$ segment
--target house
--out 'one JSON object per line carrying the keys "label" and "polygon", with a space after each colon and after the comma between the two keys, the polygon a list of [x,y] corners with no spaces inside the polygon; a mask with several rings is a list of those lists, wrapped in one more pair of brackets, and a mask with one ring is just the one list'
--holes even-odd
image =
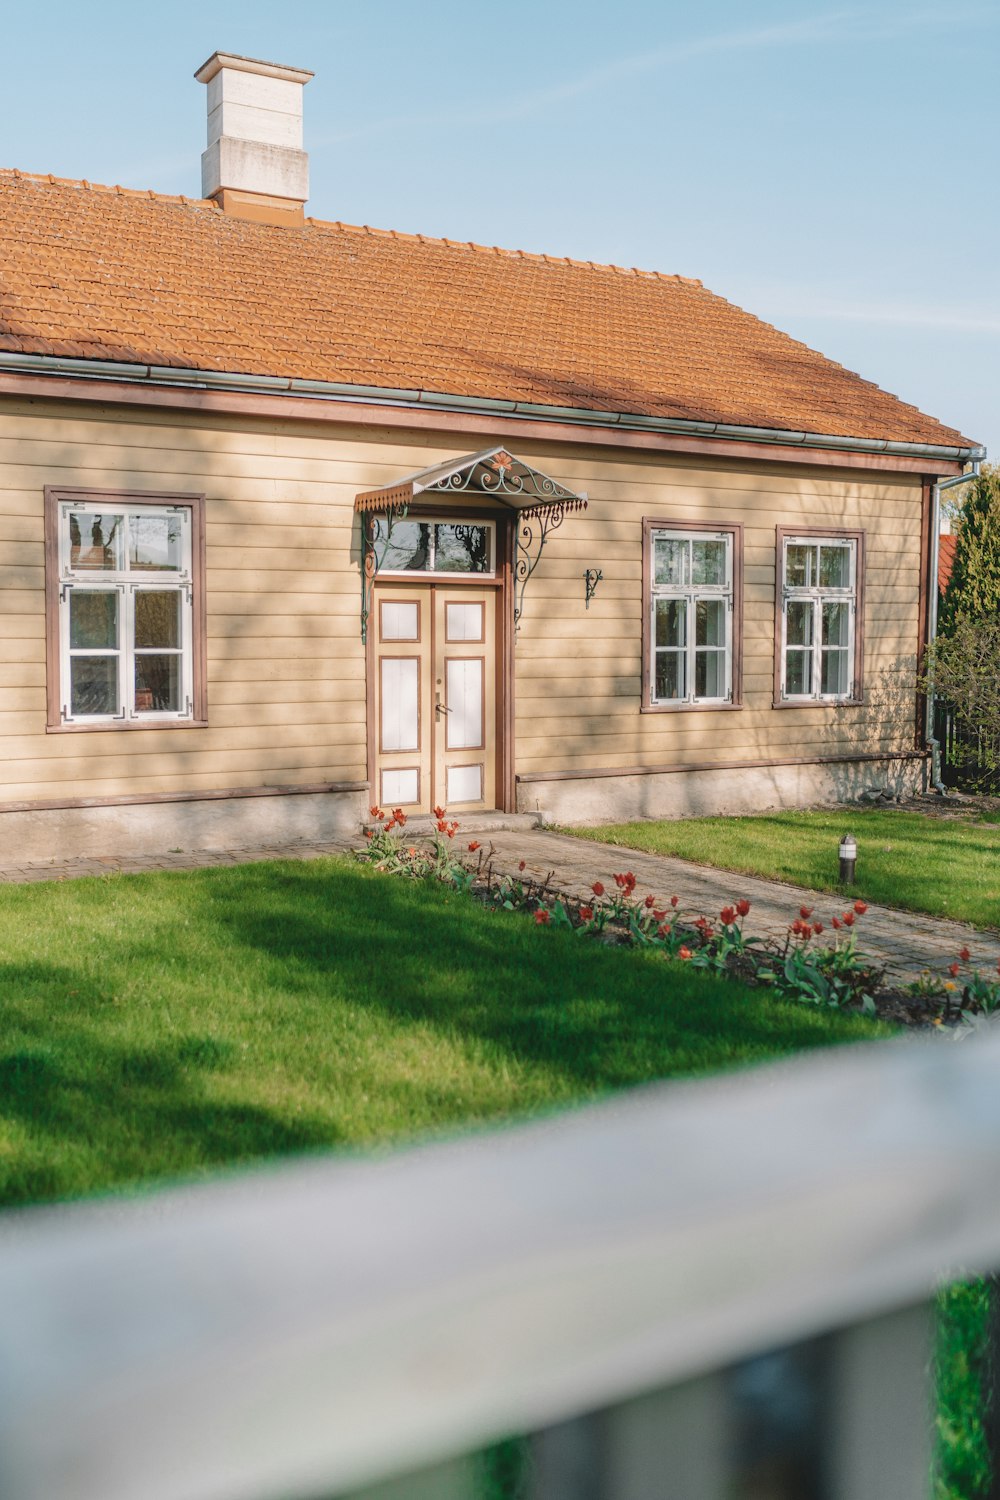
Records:
{"label": "house", "polygon": [[200,200],[7,171],[0,173],[0,721],[3,733],[0,840],[23,857],[261,842],[353,830],[369,805],[538,811],[564,821],[794,805],[921,781],[927,754],[914,670],[927,633],[935,482],[982,454],[973,442],[685,278],[375,230],[305,217],[309,167],[302,143],[303,71],[216,53],[196,75],[208,86],[209,130]]}

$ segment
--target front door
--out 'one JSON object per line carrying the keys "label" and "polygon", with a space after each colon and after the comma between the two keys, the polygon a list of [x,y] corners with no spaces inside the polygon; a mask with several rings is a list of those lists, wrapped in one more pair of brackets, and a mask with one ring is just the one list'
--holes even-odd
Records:
{"label": "front door", "polygon": [[438,804],[452,813],[496,807],[497,724],[496,656],[498,589],[455,582],[411,583],[379,582],[374,593],[374,761],[373,794],[383,808],[401,807],[408,812],[429,812]]}

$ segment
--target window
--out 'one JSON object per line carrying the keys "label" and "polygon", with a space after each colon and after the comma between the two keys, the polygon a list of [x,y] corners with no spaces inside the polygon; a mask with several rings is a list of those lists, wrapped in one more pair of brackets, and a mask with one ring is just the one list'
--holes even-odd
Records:
{"label": "window", "polygon": [[49,490],[46,496],[50,727],[97,727],[187,724],[204,721],[202,566],[202,516],[200,499]]}
{"label": "window", "polygon": [[405,519],[396,521],[386,537],[386,522],[380,517],[373,522],[373,539],[379,560],[379,573],[456,574],[492,575],[495,571],[494,524],[490,522],[465,522]]}
{"label": "window", "polygon": [[779,647],[778,696],[780,702],[848,701],[860,698],[859,588],[862,534],[858,533],[786,533],[779,530],[780,619],[775,635]]}
{"label": "window", "polygon": [[734,644],[739,641],[738,602],[741,553],[741,529],[645,522],[644,571],[647,581],[646,688],[643,707],[655,709],[738,705]]}

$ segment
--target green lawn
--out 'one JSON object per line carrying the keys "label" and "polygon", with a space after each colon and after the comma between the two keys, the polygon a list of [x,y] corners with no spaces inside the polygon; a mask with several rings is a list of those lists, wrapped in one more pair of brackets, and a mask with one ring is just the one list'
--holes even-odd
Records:
{"label": "green lawn", "polygon": [[1000,927],[1000,829],[992,818],[941,819],[903,810],[854,808],[834,810],[776,812],[746,817],[715,817],[656,822],[639,822],[563,830],[576,836],[653,853],[666,854],[743,873],[764,876],[822,890],[838,891],[838,844],[844,832],[853,832],[858,844],[857,883],[850,893],[882,904],[966,921],[980,927]]}
{"label": "green lawn", "polygon": [[228,1163],[329,1146],[354,1146],[550,1109],[649,1079],[744,1065],[833,1042],[888,1033],[857,1018],[792,1006],[650,957],[537,927],[520,914],[494,913],[442,887],[378,876],[348,861],[326,860],[1,887],[0,1204],[50,1200],[203,1171]]}

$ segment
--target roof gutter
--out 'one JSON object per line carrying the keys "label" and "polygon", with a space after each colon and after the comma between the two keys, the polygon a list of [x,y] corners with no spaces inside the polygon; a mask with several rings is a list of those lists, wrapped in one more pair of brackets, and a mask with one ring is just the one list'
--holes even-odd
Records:
{"label": "roof gutter", "polygon": [[350,402],[522,418],[532,420],[683,435],[704,436],[805,448],[818,448],[973,464],[987,457],[985,447],[961,447],[899,442],[678,418],[669,418],[407,389],[151,365],[0,351],[0,371],[57,375],[93,380],[108,379],[165,386],[274,394],[286,393],[318,400]]}

